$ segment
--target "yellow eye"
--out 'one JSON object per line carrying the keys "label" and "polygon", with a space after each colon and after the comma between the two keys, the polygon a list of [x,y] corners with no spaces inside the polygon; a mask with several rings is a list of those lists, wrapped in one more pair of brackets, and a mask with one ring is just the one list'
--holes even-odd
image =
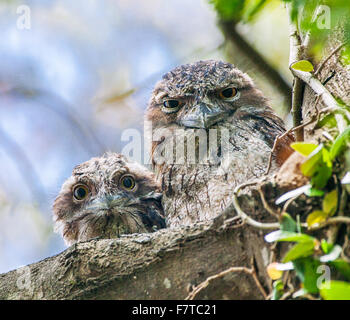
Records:
{"label": "yellow eye", "polygon": [[120,181],[121,185],[124,189],[129,191],[134,189],[136,185],[135,181],[133,177],[129,175],[125,175],[127,176],[123,176]]}
{"label": "yellow eye", "polygon": [[219,94],[220,98],[225,99],[229,99],[235,97],[237,94],[237,89],[232,87],[231,88],[227,88],[220,91]]}
{"label": "yellow eye", "polygon": [[85,199],[88,195],[89,194],[89,190],[87,186],[80,184],[76,186],[75,187],[73,191],[73,196],[76,200],[80,201]]}

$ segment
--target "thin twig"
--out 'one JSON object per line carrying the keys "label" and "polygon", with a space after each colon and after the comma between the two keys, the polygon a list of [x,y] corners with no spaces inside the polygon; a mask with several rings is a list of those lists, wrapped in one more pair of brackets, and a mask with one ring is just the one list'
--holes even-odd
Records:
{"label": "thin twig", "polygon": [[347,262],[348,263],[350,263],[350,259],[344,252],[344,248],[347,248],[349,243],[349,237],[345,237],[343,247],[341,253],[341,258]]}
{"label": "thin twig", "polygon": [[[277,257],[276,251],[279,244],[279,242],[275,241],[277,242],[272,243],[270,247],[270,253],[269,264],[273,263],[274,262],[276,257]],[[273,280],[274,279],[270,278],[268,284],[271,292],[273,289]]]}
{"label": "thin twig", "polygon": [[328,219],[324,222],[319,224],[319,225],[309,228],[310,231],[313,231],[321,229],[327,226],[331,225],[340,224],[338,223],[350,224],[350,217],[342,216],[338,216],[336,217],[332,217]]}
{"label": "thin twig", "polygon": [[196,286],[185,299],[186,300],[193,300],[197,295],[200,292],[208,286],[210,282],[211,281],[215,279],[221,278],[230,273],[237,272],[243,272],[249,274],[251,274],[251,269],[249,269],[245,267],[232,267],[230,268],[225,270],[219,273],[209,277],[203,282]]}
{"label": "thin twig", "polygon": [[278,300],[285,300],[289,297],[294,293],[293,291],[289,291],[285,293],[284,293],[280,299]]}
{"label": "thin twig", "polygon": [[300,195],[293,197],[287,200],[284,205],[282,210],[282,214],[287,213],[288,208],[293,201],[297,199]]}
{"label": "thin twig", "polygon": [[300,125],[302,121],[302,107],[303,101],[304,87],[304,83],[298,79],[295,78],[294,81],[293,89],[292,102],[292,108],[291,110],[293,118],[293,125],[297,128],[295,131],[295,135],[296,141],[303,141],[304,139],[304,132],[300,126]]}
{"label": "thin twig", "polygon": [[[321,96],[326,106],[334,111],[339,111],[345,109],[342,105],[338,103],[332,95],[316,77],[316,76],[327,61],[346,44],[342,43],[330,53],[328,57],[323,61],[315,72],[313,76],[310,72],[306,72],[294,69],[290,67],[290,69],[295,77],[295,80],[293,89],[292,110],[294,126],[298,126],[302,118],[301,106],[302,104],[303,92],[302,86],[300,82],[301,80],[312,88],[318,96]],[[304,49],[301,43],[300,36],[297,27],[290,18],[289,22],[290,28],[290,66],[296,62],[302,60]],[[335,115],[338,127],[340,133],[344,131],[346,124],[341,115]],[[301,129],[296,131],[296,137],[297,141],[303,140],[303,130]],[[286,6],[288,12],[288,16],[290,16],[291,5],[289,2]]]}
{"label": "thin twig", "polygon": [[262,223],[255,220],[248,216],[241,208],[239,204],[238,198],[238,194],[241,189],[245,187],[257,184],[260,181],[255,181],[253,182],[245,183],[237,186],[234,190],[233,192],[233,196],[232,205],[234,206],[235,210],[237,213],[241,218],[243,222],[245,222],[250,225],[259,229],[269,230],[270,229],[279,229],[281,224],[277,223]]}
{"label": "thin twig", "polygon": [[251,275],[258,288],[266,300],[267,295],[258,278],[254,267],[252,263],[252,267],[250,269],[246,267],[232,267],[212,276],[208,277],[205,281],[201,283],[197,286],[191,292],[185,299],[186,300],[192,300],[204,289],[209,285],[211,281],[216,279],[221,278],[230,273],[239,272],[243,272],[247,274]]}
{"label": "thin twig", "polygon": [[258,190],[263,206],[266,211],[270,213],[270,214],[278,219],[279,219],[280,216],[279,213],[272,209],[270,205],[268,203],[262,190],[261,185],[259,185]]}
{"label": "thin twig", "polygon": [[219,230],[234,229],[242,227],[245,224],[239,216],[235,216],[231,218],[225,220],[219,228]]}
{"label": "thin twig", "polygon": [[[291,68],[293,74],[297,77],[302,80],[312,88],[315,93],[321,97],[323,101],[326,106],[327,107],[319,112],[323,112],[321,113],[328,112],[338,112],[342,114],[347,117],[350,117],[345,107],[339,103],[337,101],[333,96],[326,88],[314,75],[309,72],[300,71]],[[339,118],[340,117],[336,118],[339,130],[341,133],[344,129],[344,125],[342,120],[341,122]]]}
{"label": "thin twig", "polygon": [[345,46],[346,42],[344,42],[337,46],[320,64],[317,68],[315,72],[314,73],[315,76],[318,75],[318,74],[326,63],[330,60],[332,56],[338,52],[339,50]]}

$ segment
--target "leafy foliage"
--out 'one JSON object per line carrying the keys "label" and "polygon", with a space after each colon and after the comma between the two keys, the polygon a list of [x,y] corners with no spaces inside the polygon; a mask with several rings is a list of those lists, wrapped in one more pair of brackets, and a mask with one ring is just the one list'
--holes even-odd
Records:
{"label": "leafy foliage", "polygon": [[[285,213],[282,217],[280,230],[269,233],[265,237],[266,242],[282,241],[295,243],[284,256],[283,263],[292,263],[295,272],[303,287],[293,297],[300,297],[308,294],[319,295],[324,299],[350,299],[350,283],[333,280],[321,277],[323,271],[333,268],[349,280],[350,276],[350,265],[344,260],[340,258],[342,247],[327,241],[326,239],[317,239],[298,228],[298,224],[289,214]],[[291,145],[293,149],[305,157],[305,161],[301,164],[300,168],[303,174],[310,178],[310,184],[288,192],[275,201],[279,204],[303,193],[309,196],[323,196],[322,203],[322,208],[315,210],[308,215],[306,221],[308,230],[321,225],[338,212],[339,205],[339,193],[337,188],[329,190],[329,179],[334,172],[335,167],[334,163],[342,153],[350,137],[350,126],[332,142],[327,145],[301,142],[295,143]],[[277,268],[279,264],[275,262],[268,267],[270,278],[280,281],[282,274]],[[279,281],[273,288],[273,298],[278,299],[283,295],[284,289]],[[346,174],[342,180],[346,183],[350,182]]]}
{"label": "leafy foliage", "polygon": [[[308,33],[313,35],[310,49],[310,53],[317,57],[324,47],[327,42],[326,40],[329,35],[332,28],[341,22],[344,27],[344,42],[348,43],[342,52],[342,62],[347,65],[350,64],[350,20],[345,18],[350,16],[350,2],[346,0],[280,0],[281,3],[288,3],[291,7],[290,14],[292,21],[296,22],[298,19],[298,24],[301,32],[304,36]],[[210,3],[213,4],[221,20],[230,21],[237,23],[242,21],[246,23],[254,20],[267,4],[276,1],[272,0],[209,0]],[[303,61],[304,66],[294,66],[303,69],[307,68],[310,72],[310,64],[307,64]]]}
{"label": "leafy foliage", "polygon": [[[340,288],[337,284],[329,288],[324,285],[326,281],[320,282],[321,275],[325,269],[319,269],[320,266],[332,267],[338,270],[342,274],[349,278],[350,274],[350,265],[345,261],[339,258],[342,248],[337,245],[333,245],[324,239],[320,242],[319,240],[304,233],[287,232],[282,230],[273,232],[265,236],[266,241],[270,242],[275,241],[284,241],[297,242],[286,254],[283,260],[284,264],[273,263],[268,266],[268,273],[272,280],[280,280],[274,285],[273,294],[273,299],[277,299],[281,297],[284,291],[283,286],[281,281],[283,273],[278,265],[286,265],[290,266],[288,262],[292,262],[292,268],[295,272],[302,285],[302,291],[298,291],[298,296],[309,294],[319,294],[324,298],[328,299],[339,295]],[[350,286],[350,283],[343,282],[342,287]],[[341,296],[346,299],[346,295]]]}
{"label": "leafy foliage", "polygon": [[350,283],[345,282],[341,281],[332,281],[322,284],[320,291],[320,293],[324,300],[350,300]]}
{"label": "leafy foliage", "polygon": [[[340,188],[334,186],[334,177],[348,188],[350,184],[350,151],[345,149],[350,137],[350,126],[334,140],[318,144],[314,143],[300,142],[290,145],[293,149],[306,158],[300,167],[302,173],[310,180],[309,184],[290,191],[279,197],[276,201],[277,206],[288,200],[304,194],[309,197],[321,197],[322,206],[309,213],[305,222],[301,224],[298,218],[296,222],[290,214],[283,212],[280,218],[280,230],[269,233],[264,239],[268,242],[289,242],[293,244],[283,258],[282,263],[274,262],[268,266],[267,271],[273,282],[272,300],[278,300],[286,294],[285,281],[283,277],[285,271],[293,270],[300,282],[300,290],[293,293],[293,298],[311,295],[325,299],[350,299],[350,283],[328,279],[326,270],[337,270],[345,279],[350,281],[350,264],[341,258],[342,247],[328,240],[309,235],[310,231],[316,228],[320,228],[339,211],[340,201]],[[312,60],[320,60],[322,52],[334,27],[342,25],[344,29],[343,43],[340,61],[345,65],[350,65],[350,4],[349,0],[279,0],[283,4],[288,5],[291,20],[297,26],[302,40],[306,38],[310,39],[308,46],[309,61],[305,59],[294,63],[291,68],[305,72],[314,72]],[[221,20],[231,21],[235,23],[252,21],[266,5],[275,0],[210,0],[218,13]],[[318,122],[317,127],[334,128],[337,123],[335,116],[331,113]],[[342,165],[342,170],[349,171],[345,176],[343,171],[339,178],[339,162],[348,156],[348,164]]]}
{"label": "leafy foliage", "polygon": [[255,17],[270,0],[210,0],[210,3],[212,3],[219,14],[222,20],[226,20],[237,22],[242,21],[247,22],[252,21]]}
{"label": "leafy foliage", "polygon": [[345,47],[342,53],[343,63],[348,65],[350,62],[350,22],[348,18],[350,14],[350,2],[346,0],[325,0],[321,1],[315,0],[282,0],[282,1],[291,5],[290,16],[293,22],[297,22],[300,27],[300,31],[304,34],[309,33],[313,36],[310,52],[316,56],[321,52],[327,42],[326,40],[329,35],[331,30],[340,23],[344,26],[344,42],[348,43]]}

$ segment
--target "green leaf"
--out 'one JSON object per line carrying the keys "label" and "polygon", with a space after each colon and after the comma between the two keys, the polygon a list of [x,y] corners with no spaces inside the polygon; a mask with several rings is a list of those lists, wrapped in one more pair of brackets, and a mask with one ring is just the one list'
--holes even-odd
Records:
{"label": "green leaf", "polygon": [[322,239],[321,242],[321,247],[324,253],[327,254],[332,250],[334,246],[332,245],[334,244],[329,243],[324,239]]}
{"label": "green leaf", "polygon": [[293,63],[291,66],[292,69],[301,71],[306,72],[311,72],[315,69],[314,68],[312,64],[312,63],[306,60],[300,60],[300,61]]}
{"label": "green leaf", "polygon": [[323,211],[319,210],[316,210],[309,214],[306,221],[309,228],[319,224],[327,220],[328,214]]}
{"label": "green leaf", "polygon": [[282,231],[286,231],[295,232],[297,229],[297,225],[295,221],[287,212],[283,213],[281,221],[281,229]]}
{"label": "green leaf", "polygon": [[281,280],[277,280],[273,282],[273,291],[272,295],[271,300],[278,300],[282,297],[283,293],[284,286],[282,281]]}
{"label": "green leaf", "polygon": [[311,188],[309,189],[304,192],[307,196],[312,197],[319,197],[323,196],[325,192],[321,190],[319,190],[315,188]]}
{"label": "green leaf", "polygon": [[314,241],[308,241],[304,242],[300,242],[295,245],[288,251],[283,260],[284,263],[298,259],[298,258],[307,257],[313,254],[314,252]]}
{"label": "green leaf", "polygon": [[292,143],[290,146],[296,151],[302,155],[305,156],[307,156],[312,152],[318,147],[318,145],[313,143],[299,142],[295,142],[297,143]]}
{"label": "green leaf", "polygon": [[317,273],[317,269],[320,264],[320,262],[310,257],[306,257],[308,258],[301,258],[293,261],[294,268],[298,277],[303,284],[304,289],[308,292],[313,294],[318,293],[317,282],[318,277],[319,279],[319,274]]}
{"label": "green leaf", "polygon": [[311,184],[313,188],[318,189],[322,189],[327,185],[328,181],[332,174],[332,163],[330,159],[330,154],[327,149],[324,148],[323,144],[321,144],[310,153],[305,161],[301,164],[300,168],[302,173],[306,176],[311,178]]}
{"label": "green leaf", "polygon": [[344,50],[341,54],[341,61],[343,65],[349,65],[350,63],[350,48],[346,48],[346,50]]}
{"label": "green leaf", "polygon": [[327,115],[318,122],[315,128],[318,129],[324,127],[333,128],[337,126],[337,123],[335,117],[333,113],[331,113]]}
{"label": "green leaf", "polygon": [[338,202],[338,193],[336,189],[326,194],[323,200],[322,204],[322,208],[325,213],[329,216],[331,216],[335,214],[337,208]]}
{"label": "green leaf", "polygon": [[310,177],[317,171],[319,162],[322,160],[322,154],[323,144],[320,144],[319,146],[310,153],[305,161],[301,164],[300,168],[302,172],[305,176]]}
{"label": "green leaf", "polygon": [[350,283],[341,281],[337,281],[333,280],[324,283],[321,285],[320,292],[321,297],[326,300],[350,300]]}
{"label": "green leaf", "polygon": [[248,1],[245,1],[244,11],[243,20],[246,21],[252,21],[255,16],[259,13],[267,2],[266,0],[252,0]]}
{"label": "green leaf", "polygon": [[350,264],[345,261],[341,259],[339,259],[329,262],[329,264],[337,269],[346,279],[350,280]]}
{"label": "green leaf", "polygon": [[210,2],[212,3],[222,19],[225,20],[233,20],[237,22],[241,20],[244,6],[245,0],[211,0]]}
{"label": "green leaf", "polygon": [[350,127],[348,127],[342,134],[338,136],[332,145],[330,151],[330,156],[331,160],[333,160],[338,156],[345,144],[347,138],[348,139],[350,136]]}
{"label": "green leaf", "polygon": [[319,189],[323,189],[327,184],[329,180],[329,179],[332,175],[332,168],[322,164],[315,166],[316,170],[313,175],[311,179],[311,183],[314,188]]}
{"label": "green leaf", "polygon": [[326,166],[330,167],[331,169],[332,165],[332,161],[330,156],[330,152],[325,148],[323,148],[322,151],[322,159]]}
{"label": "green leaf", "polygon": [[301,8],[305,5],[306,1],[307,0],[292,0],[294,1],[288,0],[282,0],[285,2],[291,2],[291,9],[290,14],[291,20],[295,23],[297,22],[298,14]]}
{"label": "green leaf", "polygon": [[320,257],[320,262],[324,262],[323,263],[332,261],[337,259],[341,253],[342,251],[342,247],[338,245],[335,245],[331,251],[327,254]]}
{"label": "green leaf", "polygon": [[268,242],[281,241],[302,242],[308,242],[312,241],[312,242],[316,239],[308,235],[301,233],[290,232],[288,231],[277,230],[270,233],[265,236],[265,240]]}

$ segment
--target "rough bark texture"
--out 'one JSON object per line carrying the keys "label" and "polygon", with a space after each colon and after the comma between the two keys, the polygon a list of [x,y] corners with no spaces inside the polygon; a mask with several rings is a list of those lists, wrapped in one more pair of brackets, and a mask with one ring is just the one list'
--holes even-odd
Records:
{"label": "rough bark texture", "polygon": [[[341,53],[344,48],[339,49],[335,53],[335,49],[344,43],[342,39],[342,32],[340,28],[331,34],[322,60],[316,66],[315,70],[320,69],[317,75],[318,78],[332,94],[336,98],[338,98],[343,101],[346,105],[350,105],[350,65],[344,65],[341,60]],[[320,111],[323,107],[322,100],[321,98],[315,107],[315,102],[317,98],[315,94],[310,87],[306,86],[304,94],[303,105],[302,109],[303,113],[304,122],[307,122],[316,112],[316,106]],[[315,128],[315,123],[306,128],[305,133],[305,140],[317,141],[321,137],[322,131]]]}
{"label": "rough bark texture", "polygon": [[[270,245],[263,240],[263,232],[246,225],[223,224],[233,213],[232,207],[212,222],[204,223],[190,227],[164,230],[150,234],[129,235],[119,239],[95,240],[75,244],[60,254],[23,268],[0,275],[0,299],[184,299],[189,293],[192,287],[202,282],[208,277],[218,273],[232,266],[252,268],[251,261],[254,256],[254,264],[261,284],[268,292],[270,283],[265,271],[270,257]],[[204,290],[200,292],[196,298],[209,299],[263,299],[264,297],[250,274],[236,272],[214,281]],[[254,192],[250,197],[243,195],[239,198],[245,208],[250,207],[256,212],[264,212],[258,193]],[[271,216],[261,213],[253,215],[255,219],[271,220]]]}

